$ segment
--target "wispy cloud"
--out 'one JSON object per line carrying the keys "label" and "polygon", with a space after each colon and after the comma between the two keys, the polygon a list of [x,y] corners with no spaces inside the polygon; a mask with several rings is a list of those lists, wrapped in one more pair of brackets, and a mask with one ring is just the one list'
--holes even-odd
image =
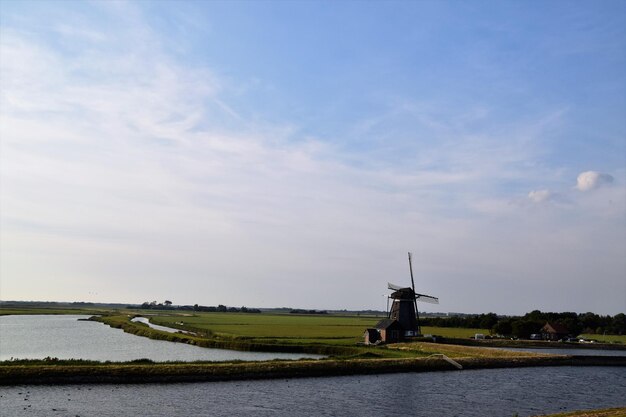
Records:
{"label": "wispy cloud", "polygon": [[[390,276],[405,277],[404,251],[414,250],[425,291],[446,298],[444,309],[483,310],[483,302],[468,302],[468,294],[479,300],[485,286],[499,289],[517,281],[528,283],[527,295],[548,279],[556,289],[572,279],[582,280],[594,267],[607,269],[613,284],[624,262],[613,256],[626,246],[616,234],[624,204],[621,182],[597,191],[610,193],[588,202],[585,193],[570,197],[571,179],[563,168],[545,163],[545,136],[566,122],[568,107],[559,105],[526,117],[500,122],[493,107],[480,101],[460,112],[433,101],[406,98],[389,100],[388,112],[360,120],[343,136],[340,128],[325,135],[304,134],[298,121],[271,122],[243,112],[228,97],[246,95],[234,79],[226,80],[206,64],[181,62],[171,50],[172,42],[148,24],[139,5],[96,3],[107,19],[117,22],[114,31],[86,16],[78,16],[77,24],[55,23],[43,30],[72,43],[70,48],[56,48],[56,42],[22,28],[3,27],[0,39],[1,96],[0,101],[2,281],[3,298],[84,298],[95,290],[105,299],[136,302],[167,297],[179,302],[222,303],[267,306],[290,304],[315,308],[372,307]],[[605,174],[586,174],[582,187],[595,188],[609,181]],[[578,258],[591,246],[606,255],[580,265]],[[506,311],[507,299],[491,301],[489,309]],[[571,204],[528,204],[563,201],[558,198],[571,198]],[[354,301],[346,301],[342,293],[354,294]],[[612,215],[604,218],[610,200]]]}

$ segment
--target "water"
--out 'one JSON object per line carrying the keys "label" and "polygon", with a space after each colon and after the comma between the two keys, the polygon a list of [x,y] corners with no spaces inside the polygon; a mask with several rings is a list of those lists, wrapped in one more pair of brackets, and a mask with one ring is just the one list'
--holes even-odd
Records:
{"label": "water", "polygon": [[118,416],[125,415],[158,417],[175,415],[202,416],[348,416],[378,417],[394,415],[428,417],[488,417],[527,416],[584,409],[626,406],[626,369],[619,367],[546,367],[542,368],[528,368],[460,371],[278,380],[172,384],[134,385],[34,386],[0,387],[0,414],[10,416]]}
{"label": "water", "polygon": [[163,326],[157,325],[150,323],[149,319],[144,317],[136,317],[130,320],[133,322],[138,322],[143,323],[156,330],[164,331],[170,333],[179,333],[193,334],[190,332],[181,330]]}
{"label": "water", "polygon": [[115,329],[98,322],[77,320],[86,318],[90,316],[78,315],[17,315],[13,316],[0,316],[0,360],[7,360],[11,358],[28,359],[42,359],[49,356],[61,359],[81,359],[105,361],[127,361],[144,358],[156,361],[220,361],[239,360],[254,361],[276,359],[297,359],[306,357],[317,358],[322,356],[302,354],[247,352],[219,349],[211,349],[179,343],[150,339],[125,333],[120,329]]}

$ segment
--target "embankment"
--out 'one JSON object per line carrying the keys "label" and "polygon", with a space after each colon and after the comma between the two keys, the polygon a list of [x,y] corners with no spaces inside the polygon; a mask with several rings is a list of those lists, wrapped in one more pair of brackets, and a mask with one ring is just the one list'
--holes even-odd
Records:
{"label": "embankment", "polygon": [[118,315],[110,316],[92,316],[90,320],[97,321],[122,330],[127,333],[158,340],[163,340],[194,345],[207,348],[224,349],[243,351],[292,353],[304,353],[331,356],[345,356],[356,355],[362,352],[356,347],[317,344],[282,344],[277,341],[273,343],[267,342],[261,343],[244,339],[234,338],[201,337],[182,333],[171,333],[151,328],[144,324],[130,321],[135,315],[122,316]]}
{"label": "embankment", "polygon": [[[0,364],[0,385],[63,384],[124,383],[155,383],[221,381],[235,380],[316,377],[412,372],[444,371],[457,370],[454,366],[440,358],[430,357],[426,358],[398,359],[311,360],[225,363],[125,363],[81,364],[79,360],[74,364],[65,363],[60,364],[4,363]],[[466,369],[509,368],[518,367],[567,366],[626,366],[626,357],[586,356],[537,356],[535,357],[489,358],[471,358],[455,359]]]}
{"label": "embankment", "polygon": [[[483,339],[479,340],[456,338],[438,338],[437,343],[482,347],[511,348],[543,348],[566,349],[587,349],[610,350],[622,350],[626,351],[626,345],[615,343],[579,343],[559,342],[543,341],[521,340],[497,339]],[[423,341],[429,341],[427,338]]]}

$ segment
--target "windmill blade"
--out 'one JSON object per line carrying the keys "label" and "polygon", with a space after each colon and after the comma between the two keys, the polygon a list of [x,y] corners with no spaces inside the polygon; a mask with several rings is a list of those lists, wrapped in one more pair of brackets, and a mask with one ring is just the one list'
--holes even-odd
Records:
{"label": "windmill blade", "polygon": [[434,304],[439,304],[439,301],[437,297],[435,297],[423,294],[416,294],[416,299],[417,301],[429,303]]}
{"label": "windmill blade", "polygon": [[414,293],[415,293],[415,288],[413,272],[412,265],[412,253],[410,252],[408,252],[408,258],[410,270],[410,274],[412,287],[411,287]]}
{"label": "windmill blade", "polygon": [[388,282],[388,289],[396,291],[401,290],[407,287],[402,287]]}

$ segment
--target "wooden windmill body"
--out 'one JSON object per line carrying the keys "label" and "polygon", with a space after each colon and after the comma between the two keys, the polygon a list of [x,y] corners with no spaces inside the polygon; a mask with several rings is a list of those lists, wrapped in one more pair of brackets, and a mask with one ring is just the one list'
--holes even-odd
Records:
{"label": "wooden windmill body", "polygon": [[417,306],[417,301],[438,304],[438,298],[423,294],[419,294],[415,292],[415,288],[412,265],[412,255],[409,251],[408,255],[412,287],[401,287],[388,282],[388,288],[393,291],[388,298],[392,303],[391,308],[388,313],[388,319],[394,320],[398,321],[403,331],[403,336],[408,337],[421,335],[421,330],[419,322],[419,314]]}

